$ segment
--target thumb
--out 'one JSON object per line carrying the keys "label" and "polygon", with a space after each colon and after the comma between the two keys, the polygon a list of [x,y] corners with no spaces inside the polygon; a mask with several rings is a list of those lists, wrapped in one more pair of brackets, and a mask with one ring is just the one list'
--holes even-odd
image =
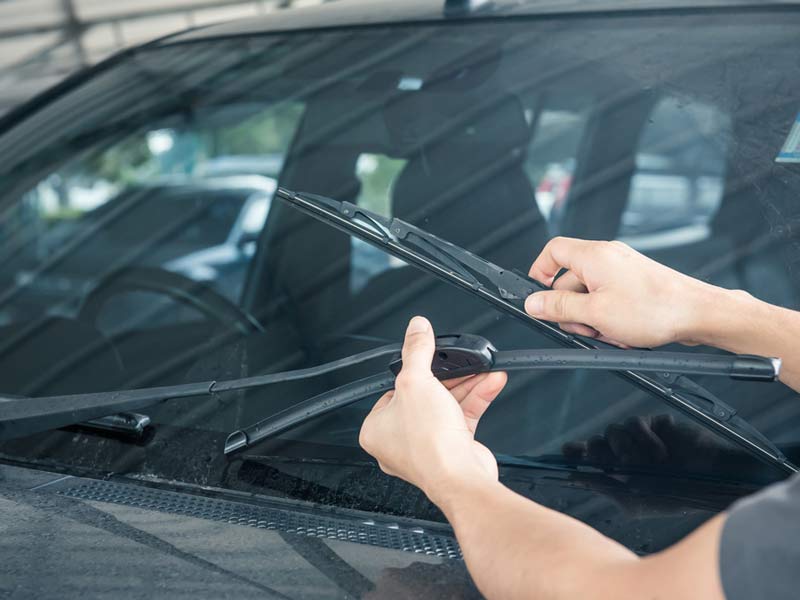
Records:
{"label": "thumb", "polygon": [[564,290],[554,290],[552,291],[539,292],[528,297],[525,304],[526,312],[532,316],[545,320],[561,323],[577,323],[592,325],[591,299],[590,294]]}
{"label": "thumb", "polygon": [[429,321],[423,317],[416,316],[412,319],[408,326],[402,351],[403,371],[430,374],[435,348],[435,340],[433,330]]}

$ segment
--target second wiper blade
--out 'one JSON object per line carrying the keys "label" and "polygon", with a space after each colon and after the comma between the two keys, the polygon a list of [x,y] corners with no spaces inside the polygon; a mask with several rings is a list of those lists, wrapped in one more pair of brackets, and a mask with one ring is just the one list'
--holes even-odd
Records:
{"label": "second wiper blade", "polygon": [[[111,414],[141,409],[172,399],[207,396],[225,392],[253,389],[286,382],[307,379],[347,368],[389,355],[395,356],[388,369],[370,378],[354,382],[334,392],[291,407],[281,430],[296,423],[352,402],[393,385],[395,375],[401,369],[400,344],[390,344],[314,367],[224,381],[210,381],[162,387],[83,394],[32,398],[0,398],[0,441],[23,437],[36,433],[77,424]],[[497,351],[487,339],[472,335],[439,336],[432,371],[440,380],[498,370],[573,369],[577,368],[611,370],[636,369],[725,376],[761,381],[773,381],[779,374],[779,362],[763,357],[622,351],[618,350],[578,350],[570,349]],[[715,414],[726,413],[728,418],[735,417],[735,410],[712,398],[704,406],[698,403],[697,408]],[[267,430],[258,423],[247,441],[258,439]]]}
{"label": "second wiper blade", "polygon": [[[484,337],[472,335],[438,336],[431,372],[439,379],[449,379],[482,372],[551,369],[623,370],[633,368],[645,371],[682,373],[730,377],[765,382],[777,380],[780,370],[780,360],[755,356],[711,355],[684,353],[613,350],[585,350],[563,349],[498,351]],[[326,414],[350,405],[369,396],[387,391],[394,387],[394,376],[402,369],[402,359],[398,354],[390,365],[391,374],[379,374],[352,382],[299,403],[252,425],[231,433],[226,441],[225,453],[230,454]],[[780,450],[746,421],[737,415],[735,410],[696,385],[685,391],[695,398],[692,402],[693,409],[725,423],[739,434],[759,443],[775,455],[783,468],[792,472],[796,470],[783,456]]]}

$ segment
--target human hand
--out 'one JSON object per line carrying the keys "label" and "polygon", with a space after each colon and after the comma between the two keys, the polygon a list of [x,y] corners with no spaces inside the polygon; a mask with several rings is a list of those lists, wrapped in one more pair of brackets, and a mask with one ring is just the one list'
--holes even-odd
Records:
{"label": "human hand", "polygon": [[684,423],[679,423],[670,415],[659,415],[654,417],[637,416],[627,419],[623,424],[610,424],[602,436],[595,436],[585,441],[569,442],[561,449],[565,457],[578,461],[601,465],[642,466],[666,466],[689,470],[706,470],[725,448],[715,436],[703,429]]}
{"label": "human hand", "polygon": [[435,337],[430,323],[422,317],[415,317],[409,324],[403,348],[403,368],[396,380],[395,390],[387,393],[378,401],[363,423],[359,440],[362,447],[377,460],[382,470],[388,474],[399,477],[423,490],[433,502],[441,507],[458,482],[476,484],[498,481],[497,462],[490,450],[474,439],[478,422],[491,403],[503,389],[507,379],[504,373],[483,374],[441,383],[432,375],[431,366],[435,349]]}
{"label": "human hand", "polygon": [[[717,288],[664,266],[642,255],[621,242],[599,242],[556,237],[549,242],[531,268],[530,276],[548,285],[552,285],[555,290],[536,293],[527,299],[526,310],[531,316],[558,323],[565,331],[599,339],[621,346],[654,347],[676,342],[692,345],[702,343],[701,332],[715,309],[714,299]],[[554,278],[563,267],[569,271],[553,283]]]}

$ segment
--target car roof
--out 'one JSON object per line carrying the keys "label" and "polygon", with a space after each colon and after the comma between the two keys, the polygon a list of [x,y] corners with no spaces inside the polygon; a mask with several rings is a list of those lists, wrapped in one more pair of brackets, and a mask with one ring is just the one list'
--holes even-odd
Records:
{"label": "car roof", "polygon": [[385,0],[337,0],[319,5],[285,9],[259,17],[239,20],[193,29],[161,39],[158,43],[164,45],[177,42],[228,36],[300,30],[374,25],[490,18],[513,16],[541,16],[607,13],[633,13],[653,11],[720,9],[754,9],[800,7],[800,0],[496,0],[405,0],[389,2]]}

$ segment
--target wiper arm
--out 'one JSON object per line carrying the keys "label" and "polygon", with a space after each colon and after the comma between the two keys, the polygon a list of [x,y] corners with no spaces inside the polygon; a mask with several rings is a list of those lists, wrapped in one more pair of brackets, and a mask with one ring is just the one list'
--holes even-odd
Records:
{"label": "wiper arm", "polygon": [[[531,293],[549,288],[517,271],[504,269],[470,252],[400,219],[390,219],[348,202],[342,202],[321,196],[278,188],[275,195],[304,213],[381,249],[495,306],[500,310],[566,347],[584,349],[610,348],[608,344],[566,333],[554,324],[531,317],[524,309],[524,301]],[[748,425],[747,430],[730,426],[730,409],[706,410],[707,405],[723,406],[722,401],[684,375],[669,371],[644,374],[641,368],[617,372],[633,384],[657,396],[701,425],[718,433],[762,460],[791,471],[796,469],[787,467],[788,461],[769,440]]]}
{"label": "wiper arm", "polygon": [[[377,348],[315,367],[225,381],[212,381],[144,389],[50,397],[0,399],[0,441],[23,437],[36,433],[77,424],[111,414],[140,409],[173,399],[200,396],[210,396],[218,393],[258,388],[278,383],[311,378],[336,371],[392,354],[394,358],[386,371],[351,383],[294,406],[262,422],[232,434],[226,443],[225,452],[229,453],[303,422],[393,387],[395,376],[402,367],[399,343]],[[613,350],[578,350],[574,349],[498,351],[484,337],[468,335],[439,336],[432,370],[439,379],[447,379],[491,371],[581,368],[611,370],[635,369],[724,376],[759,381],[773,381],[779,376],[780,362],[773,359],[751,356],[715,355]],[[734,410],[711,397],[695,403],[698,409],[724,416],[741,435],[770,444],[736,415]],[[777,448],[770,447],[771,451],[780,454]]]}
{"label": "wiper arm", "polygon": [[[697,375],[729,376],[735,379],[769,382],[777,380],[781,361],[764,357],[622,350],[586,350],[564,349],[498,351],[483,337],[471,335],[438,337],[432,370],[437,379],[447,379],[491,371],[515,371],[545,369],[580,369],[621,371],[629,369],[652,372],[667,372]],[[304,423],[373,395],[393,389],[395,376],[403,366],[399,354],[390,365],[390,372],[378,374],[352,382],[304,401],[243,429],[231,433],[226,440],[225,453],[231,454]],[[776,457],[772,462],[788,472],[797,472],[797,468],[787,461],[779,449],[745,420],[736,414],[736,410],[713,396],[697,384],[693,384],[688,390],[681,390],[692,397],[691,404],[693,409],[722,423],[740,438],[763,447]]]}
{"label": "wiper arm", "polygon": [[[88,422],[98,424],[97,420],[112,415],[140,410],[169,400],[191,397],[212,396],[219,393],[244,390],[268,386],[274,384],[306,379],[319,376],[385,356],[398,353],[400,344],[390,344],[318,366],[290,371],[222,381],[209,381],[160,387],[93,393],[43,397],[0,396],[0,441],[15,439],[42,432]],[[106,419],[100,422],[109,425]]]}

